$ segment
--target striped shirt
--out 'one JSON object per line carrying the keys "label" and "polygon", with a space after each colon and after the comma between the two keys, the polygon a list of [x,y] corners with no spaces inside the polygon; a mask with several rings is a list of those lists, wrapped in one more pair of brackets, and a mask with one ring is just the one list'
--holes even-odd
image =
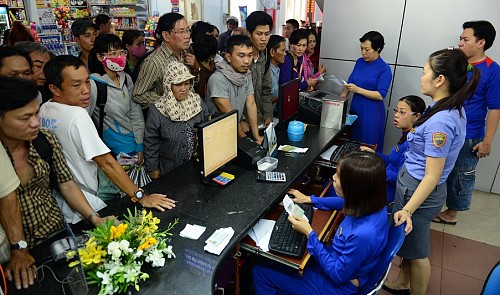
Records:
{"label": "striped shirt", "polygon": [[[35,176],[29,180],[27,185],[24,187],[20,185],[16,191],[19,200],[23,222],[25,238],[30,248],[34,246],[38,240],[44,239],[48,237],[57,230],[63,228],[63,221],[64,217],[53,196],[52,196],[49,176],[50,174],[50,164],[44,161],[37,152],[30,142],[27,162],[33,167]],[[53,166],[57,180],[59,184],[72,180],[72,175],[64,157],[60,143],[55,136],[46,130],[40,130],[46,137],[52,147],[52,158]]]}
{"label": "striped shirt", "polygon": [[[143,108],[147,107],[151,105],[162,96],[164,92],[163,87],[163,81],[166,69],[170,63],[177,61],[184,62],[176,56],[172,50],[167,47],[165,42],[162,42],[162,45],[146,58],[142,64],[139,75],[135,83],[132,100],[137,103],[141,104]],[[181,52],[181,56],[184,56],[184,52]]]}

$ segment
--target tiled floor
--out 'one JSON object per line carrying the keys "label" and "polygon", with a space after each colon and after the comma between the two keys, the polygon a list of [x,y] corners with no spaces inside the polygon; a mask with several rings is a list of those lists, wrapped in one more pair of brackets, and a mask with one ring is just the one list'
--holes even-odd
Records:
{"label": "tiled floor", "polygon": [[[473,196],[471,210],[459,213],[459,219],[456,225],[431,224],[431,252],[429,257],[432,268],[431,278],[427,292],[428,295],[471,295],[480,294],[485,280],[490,270],[500,259],[500,195],[492,194],[476,191]],[[400,259],[396,258],[389,276],[389,280],[394,280],[397,276]],[[391,294],[383,290],[378,294],[385,295]]]}

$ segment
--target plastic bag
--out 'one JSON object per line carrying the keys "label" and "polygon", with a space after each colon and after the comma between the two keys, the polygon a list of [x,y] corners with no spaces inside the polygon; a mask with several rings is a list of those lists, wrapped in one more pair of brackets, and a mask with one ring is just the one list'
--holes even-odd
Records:
{"label": "plastic bag", "polygon": [[340,79],[331,74],[327,74],[329,75],[323,75],[323,80],[318,80],[318,89],[327,91],[337,95],[340,95],[346,82],[342,79]]}
{"label": "plastic bag", "polygon": [[146,185],[151,182],[151,178],[150,177],[142,165],[134,164],[127,172],[127,173],[136,186],[137,185],[138,187],[142,187]]}

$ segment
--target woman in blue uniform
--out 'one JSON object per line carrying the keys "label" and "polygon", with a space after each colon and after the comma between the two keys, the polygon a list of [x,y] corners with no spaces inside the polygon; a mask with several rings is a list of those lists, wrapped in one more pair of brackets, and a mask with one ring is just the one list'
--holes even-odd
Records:
{"label": "woman in blue uniform", "polygon": [[[393,147],[389,155],[378,153],[384,161],[386,166],[387,200],[388,204],[394,201],[396,184],[398,173],[405,161],[405,154],[408,148],[407,135],[412,126],[425,110],[425,103],[422,98],[413,95],[403,97],[399,101],[397,107],[393,109],[394,113],[394,123],[395,127],[402,130],[402,135],[396,146]],[[373,150],[365,146],[361,146],[361,150],[374,152]]]}
{"label": "woman in blue uniform", "polygon": [[338,195],[345,198],[345,203],[343,211],[345,218],[338,228],[331,246],[322,244],[308,222],[296,215],[288,217],[294,229],[308,237],[307,250],[316,259],[314,264],[305,269],[303,276],[299,276],[297,270],[275,264],[257,265],[254,269],[254,280],[255,294],[276,294],[280,291],[286,294],[357,294],[359,286],[364,284],[386,245],[389,228],[385,206],[386,202],[385,189],[385,166],[382,160],[373,153],[363,152],[354,152],[340,162],[336,173],[333,177],[335,190]]}
{"label": "woman in blue uniform", "polygon": [[362,57],[357,60],[353,70],[340,96],[345,98],[349,92],[354,92],[350,109],[350,114],[355,114],[359,117],[352,126],[352,139],[373,145],[377,144],[377,152],[383,152],[385,117],[386,113],[383,100],[389,89],[392,78],[392,74],[390,66],[379,56],[384,47],[384,38],[379,32],[371,31],[365,34],[359,39]]}
{"label": "woman in blue uniform", "polygon": [[[454,165],[465,139],[466,119],[463,104],[475,91],[479,78],[479,71],[468,64],[467,58],[463,52],[457,49],[444,49],[431,54],[424,67],[421,79],[421,87],[422,93],[431,97],[432,101],[430,108],[416,121],[407,138],[409,146],[405,162],[398,175],[394,208],[394,220],[397,225],[407,222],[407,231],[412,231],[407,236],[402,247],[398,253],[403,259],[402,267],[397,280],[393,282],[386,281],[384,289],[397,294],[401,294],[424,295],[426,291],[430,277],[431,269],[428,257],[430,245],[430,222],[440,211],[446,199],[446,180]],[[467,82],[467,70],[473,71],[471,80]]]}
{"label": "woman in blue uniform", "polygon": [[[405,154],[408,148],[407,135],[415,121],[421,116],[425,109],[425,103],[422,98],[411,94],[400,99],[397,106],[394,110],[394,124],[397,128],[402,129],[402,135],[396,146],[393,147],[390,154],[386,155],[381,153],[376,153],[383,158],[386,168],[387,204],[389,204],[394,201],[396,182],[398,173],[404,162],[405,158]],[[302,203],[311,204],[319,209],[330,210],[341,210],[344,204],[344,199],[337,196],[334,191],[328,190],[325,197],[320,198],[314,195],[308,196],[295,189],[291,189],[287,192],[294,196],[293,201],[296,203]],[[374,152],[374,150],[365,146],[361,146],[362,151]]]}

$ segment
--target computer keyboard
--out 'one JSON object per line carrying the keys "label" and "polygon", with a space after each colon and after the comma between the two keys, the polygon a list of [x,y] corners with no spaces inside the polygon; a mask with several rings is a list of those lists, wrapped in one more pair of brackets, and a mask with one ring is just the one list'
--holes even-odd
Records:
{"label": "computer keyboard", "polygon": [[[276,223],[270,238],[269,249],[274,252],[293,257],[298,258],[302,257],[306,248],[307,238],[302,234],[294,230],[291,223],[288,219],[288,213],[284,210],[276,222]],[[314,209],[309,205],[298,204],[304,210],[304,214],[311,223]]]}
{"label": "computer keyboard", "polygon": [[347,141],[347,142],[338,147],[337,148],[332,154],[330,160],[333,163],[338,163],[341,158],[347,153],[353,151],[359,151],[360,149],[360,143],[356,141]]}

